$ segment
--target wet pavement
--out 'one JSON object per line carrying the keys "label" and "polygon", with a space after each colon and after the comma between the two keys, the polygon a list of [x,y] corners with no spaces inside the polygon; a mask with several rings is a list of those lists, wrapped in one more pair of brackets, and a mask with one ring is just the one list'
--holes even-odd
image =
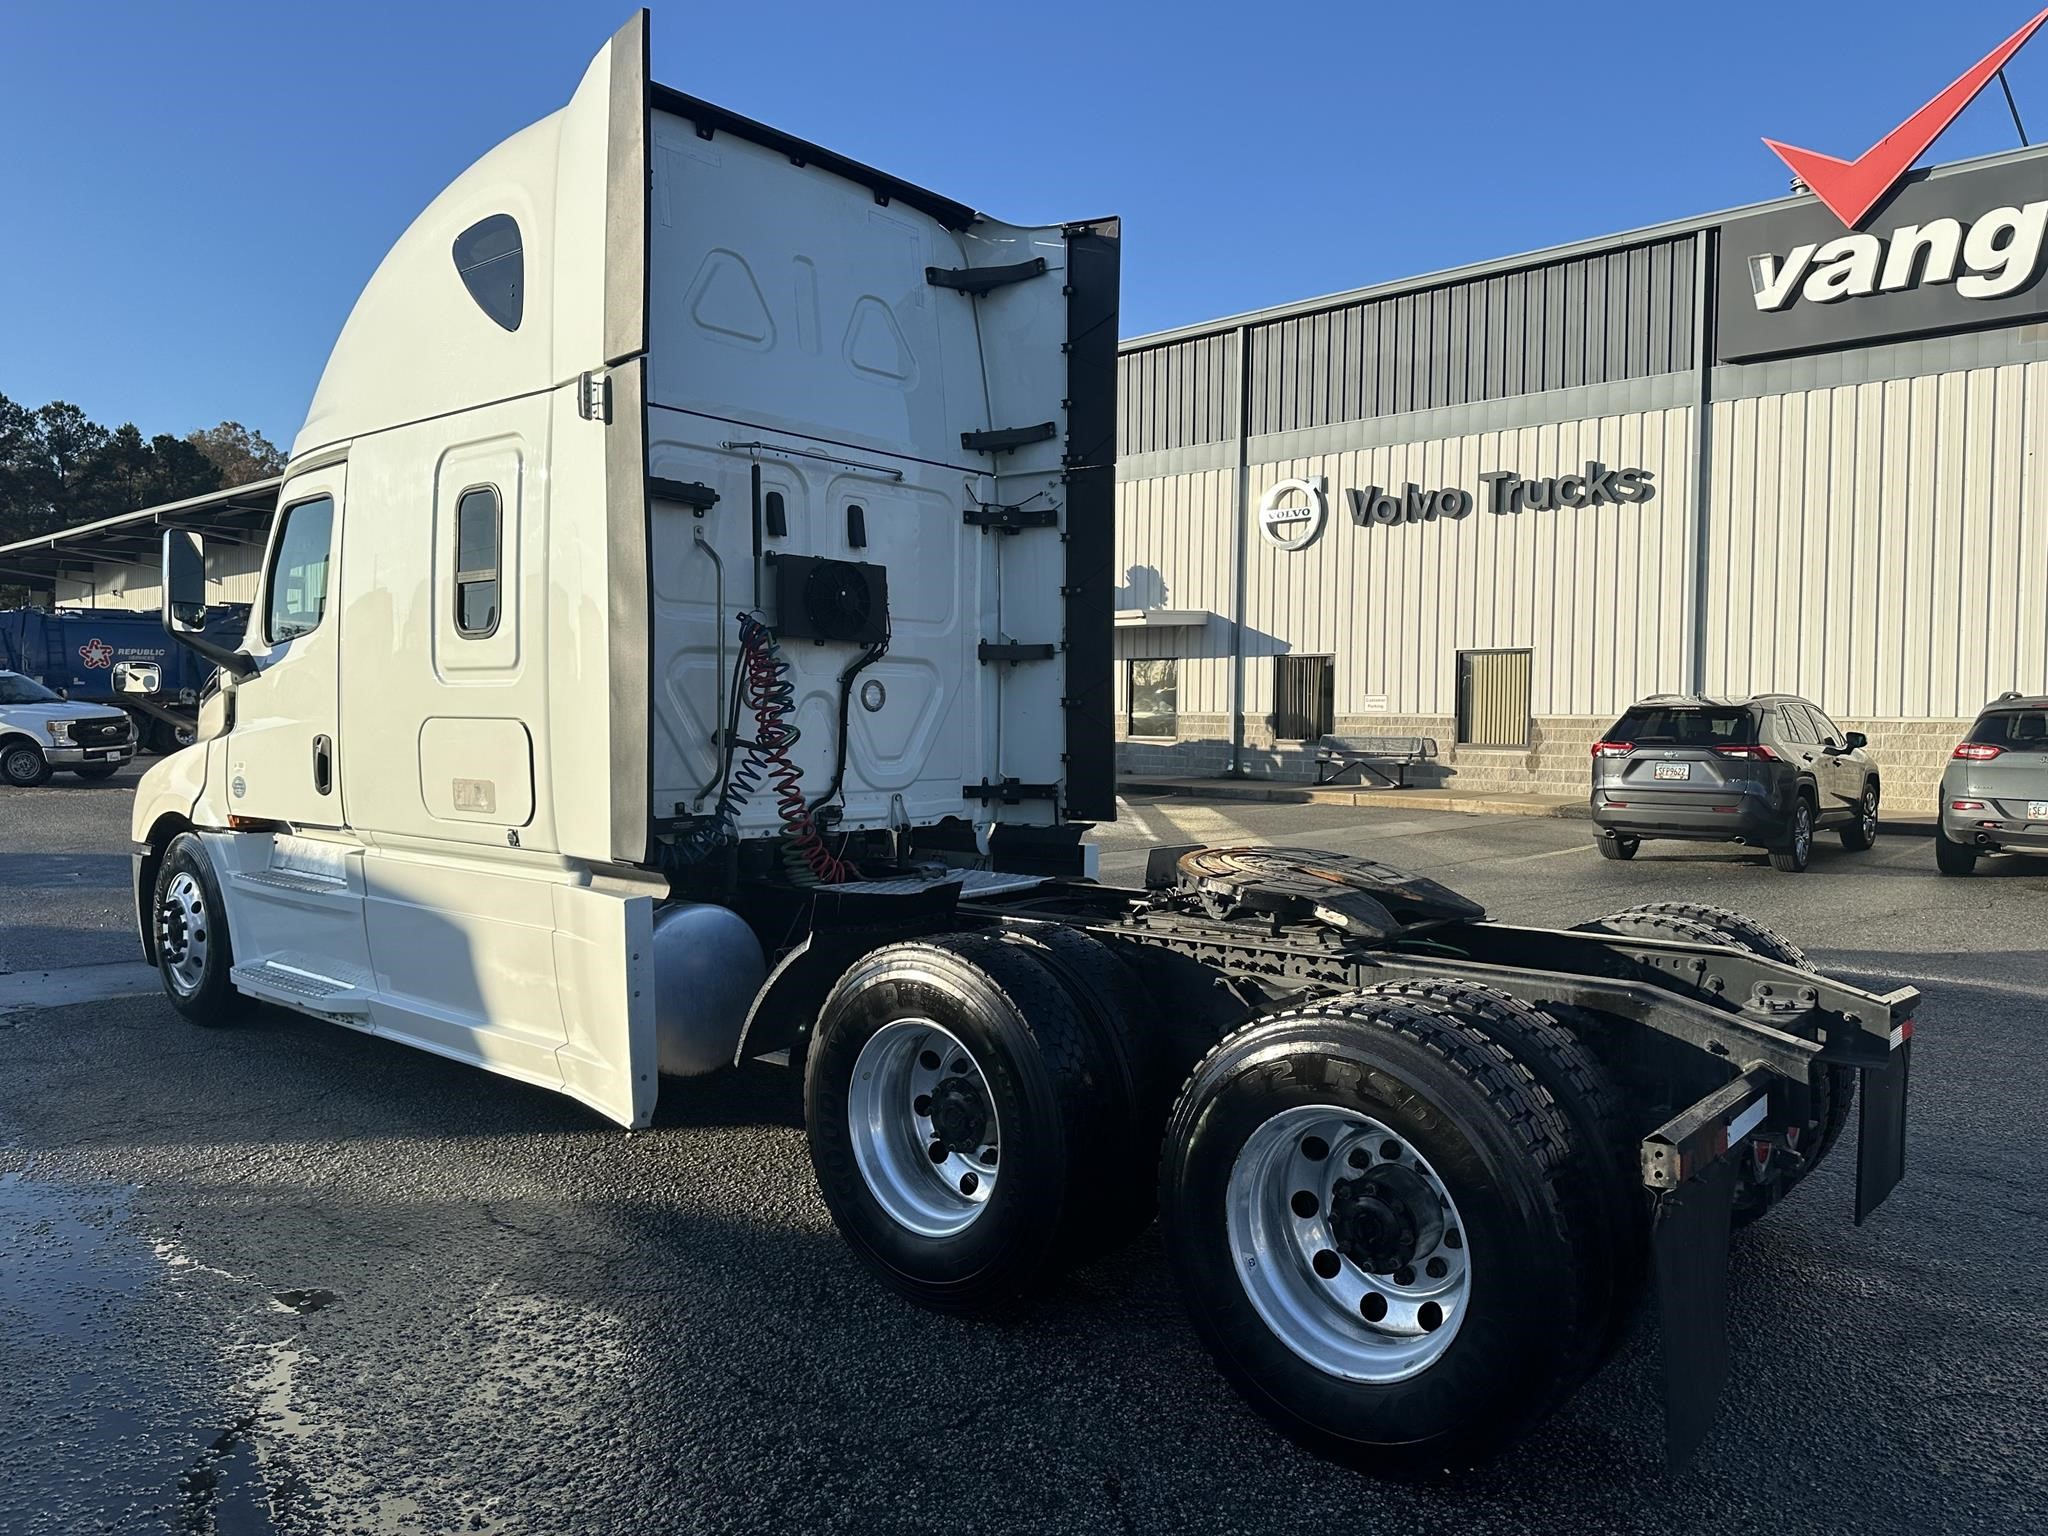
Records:
{"label": "wet pavement", "polygon": [[[1641,1318],[1619,1357],[1527,1445],[1449,1487],[1380,1484],[1317,1461],[1276,1438],[1221,1384],[1181,1318],[1154,1231],[1003,1327],[932,1318],[883,1294],[842,1248],[810,1183],[793,1081],[770,1071],[666,1086],[656,1127],[626,1136],[563,1100],[357,1034],[274,1011],[221,1031],[189,1027],[156,997],[133,997],[0,1014],[0,1532],[594,1532],[813,1530],[1859,1532],[2028,1532],[2048,1528],[2048,1202],[2025,1154],[2048,1072],[2048,874],[1936,883],[1902,841],[1863,866],[1816,859],[1819,878],[1778,876],[1709,852],[1617,867],[1598,861],[1577,825],[1242,805],[1220,812],[1141,805],[1104,843],[1119,875],[1145,835],[1317,842],[1444,872],[1505,916],[1564,923],[1658,896],[1744,904],[1822,949],[1817,958],[1922,984],[1908,1180],[1864,1229],[1852,1227],[1853,1144],[1732,1249],[1733,1380],[1720,1424],[1697,1460],[1674,1476],[1659,1465],[1656,1326]],[[34,852],[39,832],[0,801],[0,852]],[[86,933],[81,958],[119,961],[126,916]],[[86,846],[119,853],[123,825]]]}

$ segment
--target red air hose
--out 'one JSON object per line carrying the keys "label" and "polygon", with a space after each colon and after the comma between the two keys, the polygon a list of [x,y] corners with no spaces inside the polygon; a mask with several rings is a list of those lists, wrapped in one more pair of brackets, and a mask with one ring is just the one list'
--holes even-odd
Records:
{"label": "red air hose", "polygon": [[800,733],[790,718],[794,711],[794,687],[772,631],[752,613],[739,614],[743,701],[755,718],[754,740],[741,776],[747,790],[754,788],[765,773],[793,858],[788,861],[792,878],[831,884],[858,878],[857,868],[829,851],[801,790],[801,771],[789,755]]}

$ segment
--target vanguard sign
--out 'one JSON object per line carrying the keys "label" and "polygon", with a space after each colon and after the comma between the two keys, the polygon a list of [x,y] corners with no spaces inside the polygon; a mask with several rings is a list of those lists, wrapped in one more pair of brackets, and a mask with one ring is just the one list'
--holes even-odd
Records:
{"label": "vanguard sign", "polygon": [[1725,362],[2009,323],[2048,313],[2048,295],[2040,282],[2048,215],[2048,167],[2035,160],[1908,180],[1891,201],[1881,230],[1860,228],[1916,161],[2048,18],[2044,10],[1853,162],[1766,139],[1817,201],[1728,223],[1720,230],[1717,355]]}
{"label": "vanguard sign", "polygon": [[[1410,481],[1397,489],[1373,485],[1352,488],[1346,493],[1351,521],[1360,528],[1464,519],[1482,506],[1493,515],[1644,503],[1655,497],[1654,472],[1640,467],[1611,468],[1597,461],[1586,461],[1581,473],[1526,479],[1518,471],[1500,470],[1481,473],[1479,494],[1457,487],[1426,489]],[[1320,476],[1277,481],[1262,497],[1256,515],[1261,535],[1278,548],[1292,551],[1306,548],[1323,532],[1328,516],[1326,481]]]}
{"label": "vanguard sign", "polygon": [[2029,159],[1951,175],[1921,176],[1898,191],[1879,230],[1845,232],[1826,208],[1808,205],[1729,222],[1720,232],[1718,356],[1731,361],[2013,323],[2048,315],[2048,285],[2041,281],[2048,248],[2048,160]]}

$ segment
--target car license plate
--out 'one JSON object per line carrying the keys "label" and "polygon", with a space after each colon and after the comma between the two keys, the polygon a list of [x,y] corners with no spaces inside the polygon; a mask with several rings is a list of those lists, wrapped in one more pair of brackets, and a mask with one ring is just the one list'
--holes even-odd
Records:
{"label": "car license plate", "polygon": [[1659,780],[1685,780],[1690,778],[1690,764],[1682,762],[1666,762],[1654,764],[1653,777]]}
{"label": "car license plate", "polygon": [[2029,801],[2027,808],[2027,819],[2037,821],[2048,821],[2048,801]]}

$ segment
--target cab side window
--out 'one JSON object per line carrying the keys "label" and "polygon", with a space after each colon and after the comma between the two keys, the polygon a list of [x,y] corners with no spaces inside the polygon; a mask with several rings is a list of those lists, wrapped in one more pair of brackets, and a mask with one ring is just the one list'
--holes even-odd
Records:
{"label": "cab side window", "polygon": [[467,489],[459,499],[456,512],[455,621],[458,633],[466,638],[482,638],[496,631],[499,615],[499,571],[502,519],[498,488],[486,485]]}
{"label": "cab side window", "polygon": [[282,514],[267,582],[268,602],[264,637],[273,644],[312,632],[322,621],[327,595],[334,507],[331,497],[323,496],[287,507]]}

